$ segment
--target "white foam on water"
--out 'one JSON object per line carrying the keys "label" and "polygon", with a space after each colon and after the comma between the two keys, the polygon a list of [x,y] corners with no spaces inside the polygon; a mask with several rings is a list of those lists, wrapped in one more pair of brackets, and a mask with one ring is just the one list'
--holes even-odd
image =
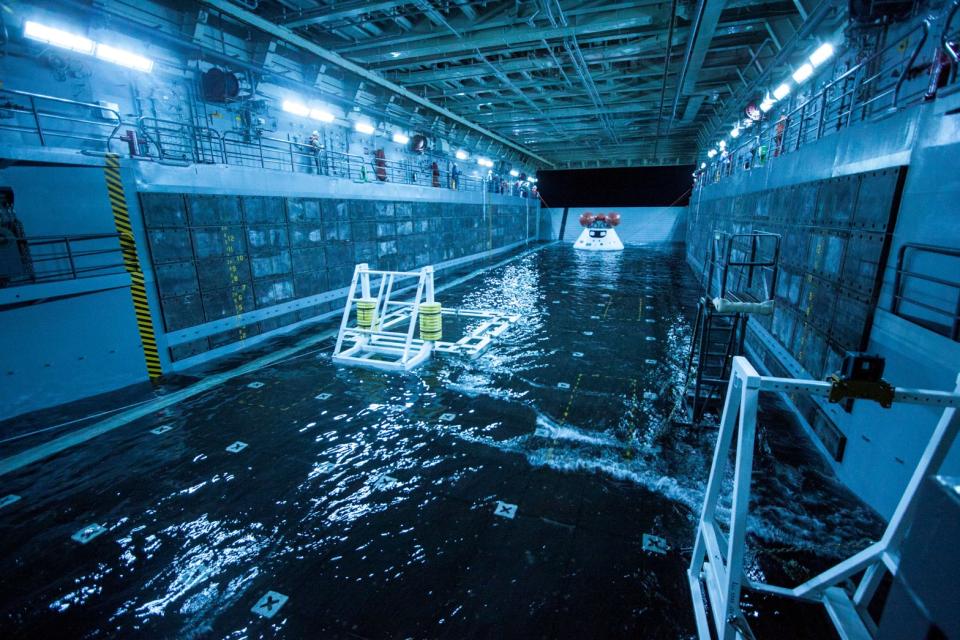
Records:
{"label": "white foam on water", "polygon": [[584,430],[567,425],[560,425],[541,413],[537,415],[536,426],[545,430],[545,437],[557,440],[563,440],[602,446],[622,447],[623,443],[614,437],[604,433]]}

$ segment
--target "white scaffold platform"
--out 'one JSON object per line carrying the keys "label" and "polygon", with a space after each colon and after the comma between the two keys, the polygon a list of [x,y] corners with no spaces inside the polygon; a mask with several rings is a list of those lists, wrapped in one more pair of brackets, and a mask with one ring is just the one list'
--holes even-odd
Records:
{"label": "white scaffold platform", "polygon": [[[332,358],[338,364],[362,366],[393,371],[407,371],[426,361],[433,352],[476,357],[484,351],[518,319],[518,315],[490,311],[442,308],[434,299],[434,273],[432,265],[410,272],[373,270],[364,263],[356,265]],[[482,320],[471,331],[454,342],[440,340],[443,315]],[[413,300],[397,300],[399,290],[405,292],[415,288]],[[420,339],[414,336],[420,320]]]}
{"label": "white scaffold platform", "polygon": [[[733,357],[733,364],[715,451],[688,575],[700,640],[753,640],[754,636],[741,609],[741,593],[744,588],[766,594],[822,604],[841,638],[848,640],[874,640],[878,628],[868,609],[886,571],[896,576],[900,561],[900,547],[915,515],[917,493],[924,479],[938,472],[960,430],[960,379],[953,392],[889,387],[891,404],[920,404],[943,408],[942,414],[914,471],[881,539],[802,584],[793,588],[776,586],[753,580],[744,573],[746,531],[757,422],[758,396],[762,392],[830,396],[832,382],[760,376],[745,357]],[[737,437],[730,521],[725,531],[718,515],[722,488],[735,433]],[[863,574],[849,592],[844,586],[858,574]]]}

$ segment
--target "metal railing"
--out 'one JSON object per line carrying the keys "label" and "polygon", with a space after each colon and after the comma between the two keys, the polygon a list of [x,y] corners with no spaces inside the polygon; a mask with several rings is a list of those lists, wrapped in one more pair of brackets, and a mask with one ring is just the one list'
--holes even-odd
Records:
{"label": "metal railing", "polygon": [[141,139],[139,153],[148,158],[155,156],[162,161],[208,164],[215,163],[237,166],[261,168],[335,177],[358,181],[406,184],[472,191],[483,190],[489,181],[461,174],[455,178],[447,169],[425,170],[416,163],[408,160],[367,159],[361,156],[332,150],[293,140],[262,135],[256,136],[233,131],[220,134],[214,129],[154,118],[141,118],[138,122],[138,130]]}
{"label": "metal railing", "polygon": [[405,184],[469,191],[487,191],[523,197],[533,197],[531,193],[519,189],[516,184],[469,175],[465,170],[455,173],[446,169],[425,169],[413,160],[392,160],[371,158],[335,151],[294,140],[234,131],[221,132],[214,128],[148,116],[138,118],[133,126],[125,122],[116,109],[95,104],[15,90],[0,89],[0,132],[17,134],[16,143],[38,143],[42,146],[59,146],[99,153],[113,151],[121,128],[128,128],[121,140],[126,143],[125,150],[139,159],[177,165],[198,164],[219,164],[270,169],[343,178],[357,181]]}
{"label": "metal railing", "polygon": [[[954,341],[960,341],[960,280],[953,280],[930,273],[935,271],[941,274],[960,274],[960,249],[914,243],[905,243],[899,248],[894,282],[891,312],[896,315],[947,337]],[[922,270],[907,268],[909,253],[914,262],[939,256],[954,260],[931,262],[938,268]]]}
{"label": "metal railing", "polygon": [[[707,182],[717,182],[726,176],[764,166],[778,158],[852,125],[892,113],[904,106],[917,103],[922,99],[927,87],[925,82],[914,77],[909,85],[909,73],[928,39],[931,22],[923,20],[885,46],[823,86],[819,91],[789,111],[757,125],[757,131],[743,140],[739,145],[714,159],[705,171]],[[908,55],[900,49],[902,42],[916,40]],[[944,32],[949,26],[949,18],[944,25]]]}
{"label": "metal railing", "polygon": [[19,134],[19,142],[37,142],[41,146],[64,146],[96,151],[109,151],[109,143],[115,136],[122,124],[122,118],[116,109],[96,104],[10,89],[0,89],[0,131]]}
{"label": "metal railing", "polygon": [[960,27],[954,29],[953,21],[960,6],[960,0],[953,0],[946,12],[944,26],[941,32],[940,45],[943,52],[950,58],[951,64],[949,82],[952,83],[956,81],[957,77],[957,70],[960,65],[960,31]]}
{"label": "metal railing", "polygon": [[107,234],[90,234],[67,236],[40,236],[28,238],[16,238],[0,236],[0,287],[70,280],[126,272],[118,233]]}
{"label": "metal railing", "polygon": [[208,127],[199,127],[177,121],[148,117],[142,117],[137,120],[137,130],[140,138],[137,152],[151,157],[154,153],[163,161],[178,163],[225,164],[223,139],[218,131]]}

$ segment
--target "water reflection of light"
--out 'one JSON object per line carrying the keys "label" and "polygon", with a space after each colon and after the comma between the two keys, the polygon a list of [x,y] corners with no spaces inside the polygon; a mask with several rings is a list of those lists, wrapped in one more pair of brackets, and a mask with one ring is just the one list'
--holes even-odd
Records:
{"label": "water reflection of light", "polygon": [[[639,486],[670,502],[691,526],[702,496],[716,432],[668,429],[690,337],[690,315],[676,300],[690,284],[682,260],[652,252],[582,253],[557,247],[526,257],[442,294],[443,306],[500,309],[521,315],[520,321],[477,360],[438,356],[413,373],[396,375],[356,368],[334,369],[328,361],[297,361],[281,367],[284,384],[303,390],[304,406],[272,424],[256,425],[266,437],[243,458],[229,458],[232,470],[198,475],[194,470],[224,463],[216,454],[184,454],[182,482],[139,513],[139,521],[120,534],[113,559],[95,565],[48,601],[57,612],[95,602],[120,574],[140,575],[136,590],[116,597],[115,628],[157,630],[146,623],[172,619],[200,637],[219,616],[244,604],[263,587],[264,573],[297,571],[296,566],[321,567],[352,582],[386,581],[413,574],[469,534],[455,521],[427,520],[444,492],[509,460],[578,475],[577,481]],[[770,463],[748,525],[753,536],[816,551],[815,541],[822,533],[835,544],[858,540],[867,516],[856,511],[850,521],[816,512],[818,501],[840,514],[848,513],[823,480],[810,489],[811,475]],[[569,398],[558,391],[555,383],[581,371],[604,373],[619,382],[579,389],[578,397],[596,409],[562,419],[556,407]],[[600,292],[610,292],[609,316],[589,340],[580,334],[584,308],[594,315]],[[219,430],[219,416],[237,397],[224,391],[209,406],[198,400],[190,408]],[[638,300],[647,285],[653,288],[656,325],[638,322]],[[656,330],[656,365],[645,365],[638,335]],[[424,546],[418,536],[439,526],[451,527],[443,542]],[[334,395],[322,410],[314,401],[318,380]],[[399,479],[389,490],[376,489],[376,480],[385,474]],[[241,420],[269,420],[269,414],[252,409]],[[437,420],[441,412],[457,412],[458,419],[449,423]],[[748,558],[748,571],[757,576],[761,569]],[[230,638],[246,634],[242,621]],[[761,451],[757,468],[772,456]],[[584,352],[584,358],[571,359],[573,349]],[[536,427],[546,427],[545,435],[533,435]],[[466,511],[486,507],[464,503]]]}

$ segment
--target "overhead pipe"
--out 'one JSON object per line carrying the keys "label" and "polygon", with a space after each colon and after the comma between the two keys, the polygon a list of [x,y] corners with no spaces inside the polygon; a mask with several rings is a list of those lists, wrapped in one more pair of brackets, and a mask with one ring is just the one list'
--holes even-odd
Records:
{"label": "overhead pipe", "polygon": [[[674,27],[676,20],[677,0],[672,0],[665,59],[660,93],[657,124],[654,147],[654,157],[656,156],[659,144],[663,115],[663,110],[665,98],[665,94],[669,67],[671,62]],[[679,93],[681,87],[677,86],[677,92]]]}
{"label": "overhead pipe", "polygon": [[[677,87],[672,107],[671,118],[671,128],[676,117],[680,98],[684,92],[684,88],[690,65],[697,44],[700,37],[709,0],[699,0],[693,22],[690,28],[683,64],[680,74],[678,78]],[[724,3],[725,0],[713,0],[714,3]]]}
{"label": "overhead pipe", "polygon": [[413,102],[429,109],[451,120],[514,149],[528,157],[536,160],[549,167],[553,167],[554,163],[500,135],[476,124],[441,106],[436,104],[353,62],[334,52],[324,48],[290,30],[243,9],[226,0],[203,0],[204,4],[210,5],[224,14],[249,25],[312,54],[359,77]]}

